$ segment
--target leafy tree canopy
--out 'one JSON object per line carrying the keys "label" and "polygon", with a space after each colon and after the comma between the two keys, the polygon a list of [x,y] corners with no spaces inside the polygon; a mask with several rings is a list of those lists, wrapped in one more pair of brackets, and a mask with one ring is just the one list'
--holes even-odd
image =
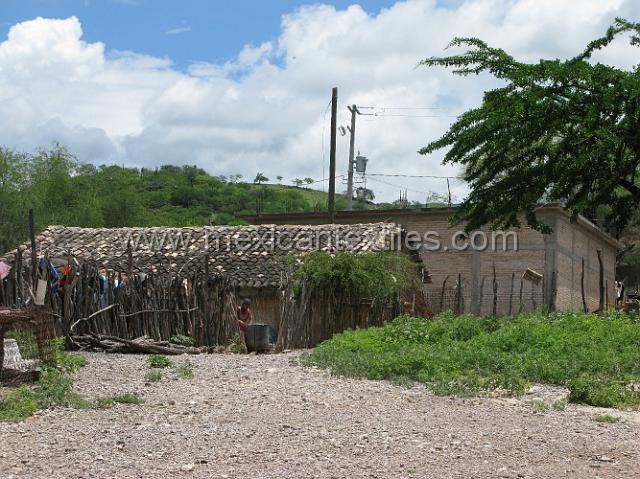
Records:
{"label": "leafy tree canopy", "polygon": [[640,159],[640,69],[627,70],[594,62],[592,56],[622,34],[630,34],[630,44],[640,46],[640,24],[618,18],[604,36],[593,41],[576,57],[566,60],[543,60],[531,64],[518,61],[501,49],[493,48],[478,38],[455,38],[449,46],[467,48],[466,52],[458,55],[427,58],[421,65],[453,68],[453,73],[462,76],[486,72],[503,81],[505,85],[485,93],[482,105],[463,113],[443,136],[420,150],[421,155],[449,146],[444,163],[463,165],[465,178],[472,190],[452,219],[457,222],[466,221],[468,230],[490,223],[495,229],[519,225],[519,218],[523,213],[531,226],[544,231],[548,228],[536,220],[535,208],[545,202],[564,202],[574,216],[580,213],[592,218],[599,212],[604,212],[605,224],[611,232],[618,235],[640,203],[640,188],[637,183]]}

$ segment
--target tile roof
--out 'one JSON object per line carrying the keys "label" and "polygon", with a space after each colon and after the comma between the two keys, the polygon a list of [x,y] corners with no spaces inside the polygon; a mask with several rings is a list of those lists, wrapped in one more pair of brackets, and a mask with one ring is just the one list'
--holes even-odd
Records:
{"label": "tile roof", "polygon": [[[209,254],[209,273],[229,275],[240,287],[254,287],[275,286],[280,284],[282,268],[277,260],[290,253],[306,252],[314,250],[362,252],[392,250],[401,228],[391,223],[375,223],[350,225],[274,225],[244,226],[121,228],[89,228],[50,226],[36,237],[37,253],[48,253],[49,257],[65,257],[70,254],[79,261],[94,263],[100,267],[126,273],[128,269],[128,245],[131,245],[132,272],[175,274],[204,269],[205,256]],[[22,261],[29,262],[29,244],[25,243],[19,247],[24,252]],[[5,255],[1,260],[13,262],[15,251]]]}

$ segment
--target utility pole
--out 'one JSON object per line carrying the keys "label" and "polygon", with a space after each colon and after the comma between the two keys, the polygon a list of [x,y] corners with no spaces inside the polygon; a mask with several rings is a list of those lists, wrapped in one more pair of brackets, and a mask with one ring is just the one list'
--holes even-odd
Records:
{"label": "utility pole", "polygon": [[354,159],[355,136],[356,116],[359,112],[355,104],[348,108],[351,113],[350,140],[349,152],[348,171],[347,198],[347,211],[352,211],[353,197],[353,181]]}
{"label": "utility pole", "polygon": [[329,223],[333,224],[335,221],[335,187],[336,165],[337,116],[337,108],[338,88],[334,87],[332,91],[331,129],[330,158],[329,187],[328,209],[329,219]]}

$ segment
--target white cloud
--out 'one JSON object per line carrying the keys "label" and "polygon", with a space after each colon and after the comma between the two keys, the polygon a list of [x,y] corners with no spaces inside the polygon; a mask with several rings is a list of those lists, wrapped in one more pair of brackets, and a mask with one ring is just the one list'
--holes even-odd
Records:
{"label": "white cloud", "polygon": [[[342,11],[326,5],[307,6],[284,16],[278,41],[245,46],[234,60],[223,64],[195,63],[185,72],[176,70],[169,59],[107,49],[108,45],[83,42],[81,25],[76,17],[61,20],[40,18],[14,25],[0,48],[0,108],[7,113],[0,117],[0,144],[27,150],[59,141],[69,146],[82,160],[144,166],[166,163],[199,165],[214,174],[242,173],[249,178],[260,170],[270,177],[321,177],[328,158],[329,118],[325,113],[332,86],[339,86],[339,124],[348,125],[347,104],[372,105],[383,107],[440,107],[436,110],[386,110],[401,116],[358,117],[357,148],[370,158],[369,170],[377,173],[437,175],[456,173],[440,164],[442,152],[426,159],[415,152],[445,131],[455,114],[478,104],[484,90],[496,85],[488,76],[457,78],[444,69],[414,68],[420,59],[441,53],[453,36],[478,36],[526,61],[545,57],[569,57],[580,51],[588,41],[602,34],[616,16],[638,19],[640,7],[634,0],[469,0],[444,9],[433,0],[411,0],[398,3],[372,17],[356,5]],[[395,199],[400,185],[409,189],[409,199],[422,200],[427,190],[446,191],[445,181],[425,179],[406,180],[399,178],[379,178],[398,187],[372,181],[368,184],[384,199]],[[634,64],[639,52],[618,41],[610,50],[597,58],[625,66]],[[338,137],[339,175],[345,172],[349,137]],[[454,193],[464,194],[464,186],[454,183]]]}
{"label": "white cloud", "polygon": [[177,27],[169,30],[164,33],[167,35],[175,35],[183,33],[191,32],[192,31],[191,27],[185,26],[181,26],[183,27]]}

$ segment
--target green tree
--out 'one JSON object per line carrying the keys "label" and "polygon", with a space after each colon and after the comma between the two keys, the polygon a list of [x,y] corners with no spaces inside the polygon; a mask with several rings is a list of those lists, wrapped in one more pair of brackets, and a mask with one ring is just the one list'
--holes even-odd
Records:
{"label": "green tree", "polygon": [[254,184],[259,184],[270,181],[269,180],[269,178],[267,178],[263,173],[259,172],[258,172],[254,180]]}
{"label": "green tree", "polygon": [[563,201],[574,215],[580,213],[592,217],[600,206],[606,208],[606,224],[612,232],[619,233],[640,203],[640,188],[637,183],[640,161],[640,71],[638,67],[628,70],[598,63],[591,59],[594,53],[610,45],[615,38],[625,33],[630,34],[631,45],[640,46],[640,24],[618,19],[604,36],[591,42],[582,53],[568,60],[540,60],[537,64],[518,61],[501,49],[493,48],[478,38],[455,38],[449,46],[468,48],[464,54],[427,58],[421,65],[450,67],[458,75],[489,73],[503,82],[502,86],[485,93],[482,105],[463,113],[443,136],[419,151],[424,155],[449,146],[444,162],[462,166],[471,191],[454,216],[453,221],[467,221],[469,230],[487,224],[500,228],[519,225],[519,218],[523,212],[530,226],[543,230],[548,229],[535,218],[535,208],[543,202]]}

